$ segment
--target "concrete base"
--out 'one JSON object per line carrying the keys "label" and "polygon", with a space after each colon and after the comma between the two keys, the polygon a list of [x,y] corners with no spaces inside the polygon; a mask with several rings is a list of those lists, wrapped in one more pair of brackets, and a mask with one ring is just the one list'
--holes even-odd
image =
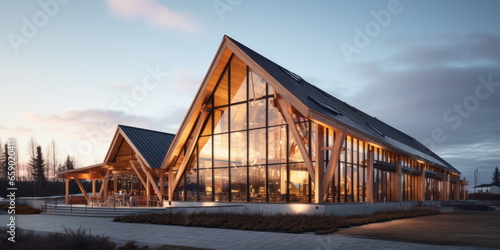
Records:
{"label": "concrete base", "polygon": [[172,201],[170,206],[167,201],[163,204],[167,211],[188,213],[201,212],[214,213],[212,212],[234,213],[257,214],[266,214],[270,215],[277,214],[297,214],[320,215],[346,216],[361,215],[367,215],[377,213],[408,210],[419,204],[415,201],[409,202],[364,203],[347,203],[325,204],[312,204],[290,203],[242,203],[202,202],[194,202]]}

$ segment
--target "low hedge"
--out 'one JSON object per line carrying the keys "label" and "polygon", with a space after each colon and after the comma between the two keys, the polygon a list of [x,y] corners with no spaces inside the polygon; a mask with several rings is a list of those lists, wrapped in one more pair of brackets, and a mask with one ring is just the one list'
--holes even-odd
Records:
{"label": "low hedge", "polygon": [[139,223],[144,223],[170,225],[231,229],[291,233],[314,232],[318,234],[328,234],[336,231],[341,228],[391,220],[421,216],[438,214],[438,211],[411,210],[409,211],[403,211],[377,214],[366,216],[354,216],[344,217],[313,215],[278,215],[244,214],[212,213],[197,213],[189,214],[177,213],[173,214],[167,213],[157,213],[114,217],[114,222]]}

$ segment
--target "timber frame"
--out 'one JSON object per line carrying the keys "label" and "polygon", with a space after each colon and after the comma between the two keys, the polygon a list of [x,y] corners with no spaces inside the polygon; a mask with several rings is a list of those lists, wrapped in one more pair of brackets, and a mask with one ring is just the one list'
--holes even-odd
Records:
{"label": "timber frame", "polygon": [[[144,196],[147,196],[148,204],[152,196],[157,203],[161,205],[165,198],[164,181],[164,176],[168,176],[168,173],[162,169],[152,167],[138,148],[137,143],[132,140],[126,133],[127,129],[130,130],[139,129],[120,125],[117,129],[114,136],[110,147],[103,163],[77,169],[59,172],[56,176],[66,180],[66,203],[69,204],[69,181],[73,179],[77,184],[87,203],[91,203],[91,198],[88,194],[88,192],[81,183],[81,180],[90,180],[92,183],[91,195],[101,197],[101,199],[106,200],[108,196],[118,192],[117,180],[113,181],[113,187],[109,187],[110,177],[115,176],[134,176],[140,181],[141,189],[145,190]],[[96,190],[96,181],[102,181],[100,191]],[[141,131],[144,131],[149,132],[140,128]]]}
{"label": "timber frame", "polygon": [[[402,159],[413,159],[415,171],[421,175],[429,170],[445,173],[445,177],[451,175],[459,178],[460,173],[449,166],[429,160],[434,158],[422,157],[409,151],[405,148],[399,148],[397,143],[386,143],[387,139],[381,140],[378,135],[366,132],[335,119],[305,104],[284,86],[269,72],[262,66],[262,61],[256,62],[252,51],[230,38],[225,36],[191,105],[161,166],[169,175],[169,189],[168,194],[169,200],[173,200],[174,193],[186,171],[186,167],[193,154],[193,150],[203,125],[207,119],[207,113],[210,109],[210,99],[226,66],[233,56],[237,57],[274,89],[274,105],[278,108],[290,130],[290,135],[298,142],[305,142],[294,123],[294,116],[301,116],[309,119],[319,135],[314,143],[316,150],[316,156],[312,157],[303,143],[297,145],[314,187],[314,203],[324,203],[328,201],[328,193],[334,184],[341,154],[345,151],[345,145],[348,138],[363,142],[367,149],[365,162],[366,172],[363,178],[366,178],[365,202],[374,202],[377,198],[373,189],[375,184],[373,179],[379,171],[376,163],[379,151],[390,152]],[[402,160],[396,160],[396,169],[391,178],[393,185],[391,197],[392,201],[402,201],[403,197],[401,193],[404,184],[401,180],[404,174],[402,170],[404,164]],[[420,184],[416,185],[418,195],[412,199],[425,201],[426,175],[417,178]],[[325,129],[335,132],[335,139],[333,145],[323,146],[324,142],[323,134]],[[465,196],[464,181],[459,181],[454,189],[455,199]],[[441,190],[443,199],[449,199],[448,192]],[[368,126],[384,137],[373,125],[367,123]],[[444,181],[445,190],[449,190],[450,182]],[[329,155],[327,163],[324,158],[325,154]],[[178,159],[182,159],[179,167]]]}

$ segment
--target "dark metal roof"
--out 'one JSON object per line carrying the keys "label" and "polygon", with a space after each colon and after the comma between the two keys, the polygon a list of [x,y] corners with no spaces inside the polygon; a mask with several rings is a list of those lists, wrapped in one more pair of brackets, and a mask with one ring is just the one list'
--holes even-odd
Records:
{"label": "dark metal roof", "polygon": [[461,173],[429,149],[412,137],[373,117],[336,98],[306,81],[298,75],[284,68],[235,40],[226,36],[229,39],[240,49],[284,87],[305,105],[314,110],[328,117],[344,124],[369,136],[410,154],[415,158],[424,160],[431,163],[436,166],[452,172]]}
{"label": "dark metal roof", "polygon": [[176,135],[172,134],[156,131],[133,127],[122,125],[118,125],[127,137],[137,149],[139,152],[145,159],[151,168],[159,169],[166,154],[175,136]]}

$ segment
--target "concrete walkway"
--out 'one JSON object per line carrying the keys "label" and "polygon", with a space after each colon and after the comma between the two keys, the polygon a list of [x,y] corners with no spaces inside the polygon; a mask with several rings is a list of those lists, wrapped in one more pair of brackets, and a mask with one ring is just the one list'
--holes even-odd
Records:
{"label": "concrete walkway", "polygon": [[[74,229],[82,228],[90,230],[92,235],[101,235],[110,236],[113,241],[121,244],[133,239],[141,245],[148,245],[152,247],[158,247],[162,245],[174,245],[213,249],[304,249],[425,249],[482,249],[478,248],[447,246],[438,246],[421,244],[354,238],[341,235],[315,235],[311,233],[297,234],[276,233],[221,229],[141,224],[124,223],[112,222],[112,218],[104,218],[50,215],[39,214],[41,215],[16,215],[16,224],[18,228],[44,232],[57,232],[63,231],[63,227]],[[0,227],[5,227],[9,219],[9,215],[0,213]]]}

